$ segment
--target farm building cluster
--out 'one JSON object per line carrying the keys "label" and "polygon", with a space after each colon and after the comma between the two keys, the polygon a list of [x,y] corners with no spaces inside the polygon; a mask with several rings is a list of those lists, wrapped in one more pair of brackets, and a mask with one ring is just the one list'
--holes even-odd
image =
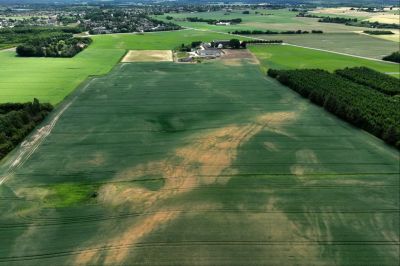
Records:
{"label": "farm building cluster", "polygon": [[244,47],[244,43],[238,40],[215,40],[211,42],[202,42],[196,47],[192,49],[187,53],[187,57],[181,58],[178,59],[178,62],[194,62],[196,58],[205,59],[213,59],[221,57],[225,54],[224,49],[235,49],[239,48]]}

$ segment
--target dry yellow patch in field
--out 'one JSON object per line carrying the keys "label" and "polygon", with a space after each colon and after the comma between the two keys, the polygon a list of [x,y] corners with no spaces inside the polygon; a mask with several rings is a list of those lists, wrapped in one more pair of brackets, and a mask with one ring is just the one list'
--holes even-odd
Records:
{"label": "dry yellow patch in field", "polygon": [[388,14],[383,14],[379,13],[378,15],[375,15],[370,18],[366,19],[367,21],[374,22],[384,23],[393,24],[400,24],[400,16],[398,15],[392,14],[386,13]]}
{"label": "dry yellow patch in field", "polygon": [[313,11],[311,11],[311,13],[320,14],[343,15],[350,16],[367,17],[366,21],[385,23],[392,24],[400,24],[400,16],[392,13],[384,12],[373,12],[375,13],[367,12],[363,11],[353,10],[352,11],[350,7],[339,7],[337,8],[327,8],[317,9]]}
{"label": "dry yellow patch in field", "polygon": [[[129,254],[129,248],[137,243],[143,238],[161,227],[166,225],[177,217],[177,213],[169,211],[162,206],[162,201],[188,192],[202,185],[207,185],[220,182],[219,176],[230,168],[237,156],[239,147],[250,140],[255,135],[265,129],[283,131],[280,125],[284,122],[293,121],[296,117],[295,112],[274,112],[258,116],[244,124],[231,124],[198,136],[189,144],[174,150],[168,158],[158,161],[153,161],[125,169],[116,175],[114,181],[127,181],[151,175],[159,175],[165,179],[164,187],[156,191],[151,191],[144,188],[123,185],[116,183],[104,185],[99,192],[99,201],[104,204],[119,205],[129,203],[134,206],[136,202],[145,207],[146,215],[140,218],[130,225],[121,233],[116,233],[116,237],[108,241],[107,245],[113,247],[123,247],[115,250],[109,250],[103,257],[107,265],[121,265]],[[96,248],[79,253],[75,260],[75,264],[97,264],[101,255]]]}
{"label": "dry yellow patch in field", "polygon": [[170,50],[130,50],[125,56],[122,60],[121,62],[127,63],[130,62],[158,62],[171,61],[173,60],[172,51]]}
{"label": "dry yellow patch in field", "polygon": [[399,42],[400,42],[400,30],[397,30],[391,29],[389,30],[395,34],[387,35],[372,35],[364,33],[361,31],[355,31],[355,33],[366,35],[373,37],[390,41]]}
{"label": "dry yellow patch in field", "polygon": [[365,14],[369,14],[371,13],[354,10],[351,10],[351,7],[337,7],[335,8],[321,8],[311,11],[311,13],[330,14],[342,15],[355,16],[365,16]]}

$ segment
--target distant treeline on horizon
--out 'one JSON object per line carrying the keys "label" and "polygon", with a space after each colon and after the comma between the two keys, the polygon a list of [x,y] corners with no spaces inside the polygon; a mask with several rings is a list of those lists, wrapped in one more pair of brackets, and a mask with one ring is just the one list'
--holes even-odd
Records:
{"label": "distant treeline on horizon", "polygon": [[[341,5],[352,6],[372,6],[370,5],[380,6],[384,5],[385,6],[392,5],[399,6],[398,0],[385,0],[384,3],[380,0],[320,0],[317,5],[314,0],[269,0],[268,3],[271,4],[291,4],[295,5],[302,4],[306,4],[322,6],[337,6]],[[58,4],[56,5],[65,4],[79,4],[83,3],[88,4],[94,4],[98,3],[103,5],[106,3],[101,0],[0,0],[0,5],[3,4]],[[177,0],[173,2],[169,1],[165,1],[165,4],[172,5],[193,3],[191,4],[215,4],[217,1],[203,0]],[[223,4],[235,4],[239,2],[243,4],[260,4],[267,2],[264,0],[244,0],[240,1],[234,0],[225,0]],[[133,0],[111,0],[106,2],[107,5],[118,4],[132,4]],[[160,4],[160,0],[141,0],[137,2],[144,3],[155,3]]]}

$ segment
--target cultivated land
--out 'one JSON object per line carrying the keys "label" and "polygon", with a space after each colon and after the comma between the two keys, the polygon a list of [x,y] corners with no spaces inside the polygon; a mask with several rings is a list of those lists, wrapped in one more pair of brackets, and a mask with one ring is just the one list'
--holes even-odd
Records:
{"label": "cultivated land", "polygon": [[370,135],[343,122],[293,92],[261,74],[257,65],[244,60],[230,66],[218,61],[200,64],[146,63],[120,64],[106,76],[92,80],[64,101],[47,121],[25,144],[7,157],[0,166],[0,176],[7,178],[0,187],[1,212],[0,225],[0,264],[9,266],[29,263],[34,265],[125,264],[247,265],[251,264],[289,265],[397,265],[399,261],[399,157],[397,152]]}
{"label": "cultivated land", "polygon": [[[395,51],[399,49],[399,39],[396,39],[397,43],[392,41],[384,40],[373,37],[383,35],[371,35],[352,33],[330,33],[328,34],[285,35],[253,35],[252,37],[270,40],[282,40],[287,43],[292,44],[316,48],[366,57],[381,59],[390,51]],[[388,36],[387,34],[382,36]]]}
{"label": "cultivated land", "polygon": [[49,102],[53,104],[58,104],[81,83],[90,76],[105,75],[123,57],[127,50],[146,50],[150,49],[155,50],[161,50],[172,49],[178,46],[183,42],[188,43],[199,40],[210,41],[214,39],[219,39],[226,38],[226,35],[216,33],[187,30],[173,32],[151,33],[142,35],[134,34],[123,34],[92,36],[94,42],[86,49],[73,58],[28,58],[16,57],[15,51],[9,50],[0,51],[0,102],[24,102],[31,101],[34,97],[38,98],[42,102]]}
{"label": "cultivated land", "polygon": [[[395,34],[383,35],[369,35],[369,36],[385,40],[392,41],[399,43],[400,41],[400,30],[396,30],[392,29],[390,31]],[[364,35],[366,34],[362,32],[358,32],[360,34],[364,34]]]}
{"label": "cultivated land", "polygon": [[27,58],[17,57],[15,51],[0,51],[0,102],[23,102],[32,101],[33,98],[38,98],[42,102],[49,102],[53,104],[57,104],[62,100],[81,83],[91,75],[102,75],[107,73],[121,58],[126,51],[119,49],[112,50],[94,49],[89,48],[72,58]]}
{"label": "cultivated land", "polygon": [[399,77],[399,65],[382,61],[375,61],[366,59],[347,56],[328,52],[320,51],[287,45],[253,45],[248,47],[256,56],[259,60],[264,71],[270,68],[279,69],[313,68],[318,68],[333,71],[341,68],[359,66],[365,66],[384,73],[392,73],[392,75]]}
{"label": "cultivated land", "polygon": [[[295,17],[299,12],[291,12],[286,9],[280,10],[260,10],[251,10],[249,15],[242,14],[242,10],[226,13],[221,11],[217,12],[183,13],[172,13],[156,16],[158,19],[166,21],[166,16],[173,16],[173,22],[184,27],[228,33],[237,30],[273,30],[277,31],[298,30],[323,30],[325,34],[306,34],[300,35],[296,34],[286,35],[253,35],[254,38],[281,40],[289,43],[334,51],[339,52],[380,59],[390,51],[397,51],[399,45],[398,30],[392,30],[396,35],[370,35],[362,34],[362,30],[372,30],[368,28],[346,26],[345,24],[321,23],[315,18]],[[244,21],[238,25],[222,26],[210,25],[204,22],[193,22],[183,21],[188,17],[197,17],[205,19],[229,19],[240,18]],[[256,11],[261,13],[255,14]]]}
{"label": "cultivated land", "polygon": [[[194,41],[209,41],[229,38],[229,35],[208,31],[203,31],[184,29],[184,30],[165,32],[157,32],[141,34],[121,34],[99,35],[90,37],[95,41],[89,48],[106,49],[151,50],[162,50],[178,48],[182,43],[189,44]],[[246,39],[246,37],[242,37],[241,39]]]}
{"label": "cultivated land", "polygon": [[385,12],[369,12],[353,10],[349,7],[340,7],[338,8],[325,8],[317,9],[310,12],[319,15],[336,16],[345,17],[349,17],[353,18],[355,17],[361,20],[365,20],[367,21],[384,23],[393,24],[400,24],[399,13],[395,14],[396,10],[392,12],[388,10]]}
{"label": "cultivated land", "polygon": [[[190,13],[172,13],[156,16],[154,16],[158,19],[166,21],[166,16],[171,16],[174,18],[172,22],[185,27],[191,27],[206,30],[222,31],[227,32],[237,30],[278,30],[282,31],[287,30],[322,30],[325,32],[349,32],[366,29],[367,28],[347,26],[342,24],[324,23],[319,23],[317,18],[313,18],[295,17],[299,12],[292,12],[287,9],[275,10],[261,10],[250,10],[251,14],[242,14],[243,10],[239,10],[228,13],[222,11]],[[195,17],[207,19],[231,19],[240,18],[242,19],[242,23],[234,25],[224,26],[210,25],[205,22],[190,22],[183,20],[188,17]],[[260,14],[255,14],[255,11],[260,12]]]}
{"label": "cultivated land", "polygon": [[124,57],[124,58],[120,61],[125,63],[130,62],[156,62],[169,61],[173,61],[172,51],[170,50],[130,50]]}

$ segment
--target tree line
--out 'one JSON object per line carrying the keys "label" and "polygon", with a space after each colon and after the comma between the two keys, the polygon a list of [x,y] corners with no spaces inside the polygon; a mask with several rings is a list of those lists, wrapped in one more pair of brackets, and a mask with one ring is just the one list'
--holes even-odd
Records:
{"label": "tree line", "polygon": [[400,95],[400,80],[396,78],[390,76],[365,67],[355,67],[353,68],[347,68],[340,70],[336,70],[335,73],[343,77],[359,84],[367,86],[377,90],[385,94],[392,96],[396,95]]}
{"label": "tree line", "polygon": [[[228,33],[234,34],[247,35],[266,35],[285,34],[309,34],[310,32],[311,31],[293,30],[282,31],[280,32],[268,30],[264,31],[260,30],[237,30]],[[311,33],[314,34],[321,34],[324,32],[321,30],[312,30]]]}
{"label": "tree line", "polygon": [[383,30],[366,30],[362,32],[370,35],[393,35],[395,34],[391,31]]}
{"label": "tree line", "polygon": [[275,78],[283,84],[294,90],[304,97],[308,98],[313,102],[323,107],[334,114],[358,127],[363,129],[380,138],[386,142],[400,149],[400,100],[396,97],[391,97],[369,87],[354,82],[339,75],[318,69],[286,70],[277,70],[269,69],[268,75]]}
{"label": "tree line", "polygon": [[283,40],[247,40],[242,42],[243,43],[246,45],[251,44],[279,44],[283,43]]}
{"label": "tree line", "polygon": [[365,21],[361,21],[356,18],[333,17],[327,16],[321,16],[310,14],[306,12],[300,12],[297,16],[297,17],[318,18],[318,22],[325,23],[333,23],[344,24],[348,26],[364,27],[371,28],[392,29],[400,29],[400,25],[398,24],[394,24],[375,22]]}
{"label": "tree line", "polygon": [[54,108],[49,104],[42,104],[36,99],[33,100],[35,101],[26,103],[10,103],[0,104],[0,159],[1,159],[24,139],[49,113]]}
{"label": "tree line", "polygon": [[30,39],[30,40],[22,44],[17,47],[16,51],[19,56],[26,57],[72,57],[86,48],[92,41],[90,38],[81,38],[75,37],[70,33],[56,33],[50,35],[46,37]]}
{"label": "tree line", "polygon": [[190,22],[204,22],[213,25],[217,24],[219,22],[229,23],[234,24],[238,24],[242,22],[242,20],[241,18],[229,19],[222,19],[218,20],[214,19],[207,19],[196,17],[187,17],[186,20]]}
{"label": "tree line", "polygon": [[21,43],[29,42],[31,39],[40,38],[45,38],[56,34],[71,33],[71,34],[80,33],[83,29],[76,27],[16,27],[12,28],[6,28],[0,29],[0,48],[4,48],[11,47],[15,46]]}
{"label": "tree line", "polygon": [[393,52],[393,53],[387,56],[383,57],[383,60],[388,61],[399,63],[400,63],[400,53],[398,50],[397,52]]}

